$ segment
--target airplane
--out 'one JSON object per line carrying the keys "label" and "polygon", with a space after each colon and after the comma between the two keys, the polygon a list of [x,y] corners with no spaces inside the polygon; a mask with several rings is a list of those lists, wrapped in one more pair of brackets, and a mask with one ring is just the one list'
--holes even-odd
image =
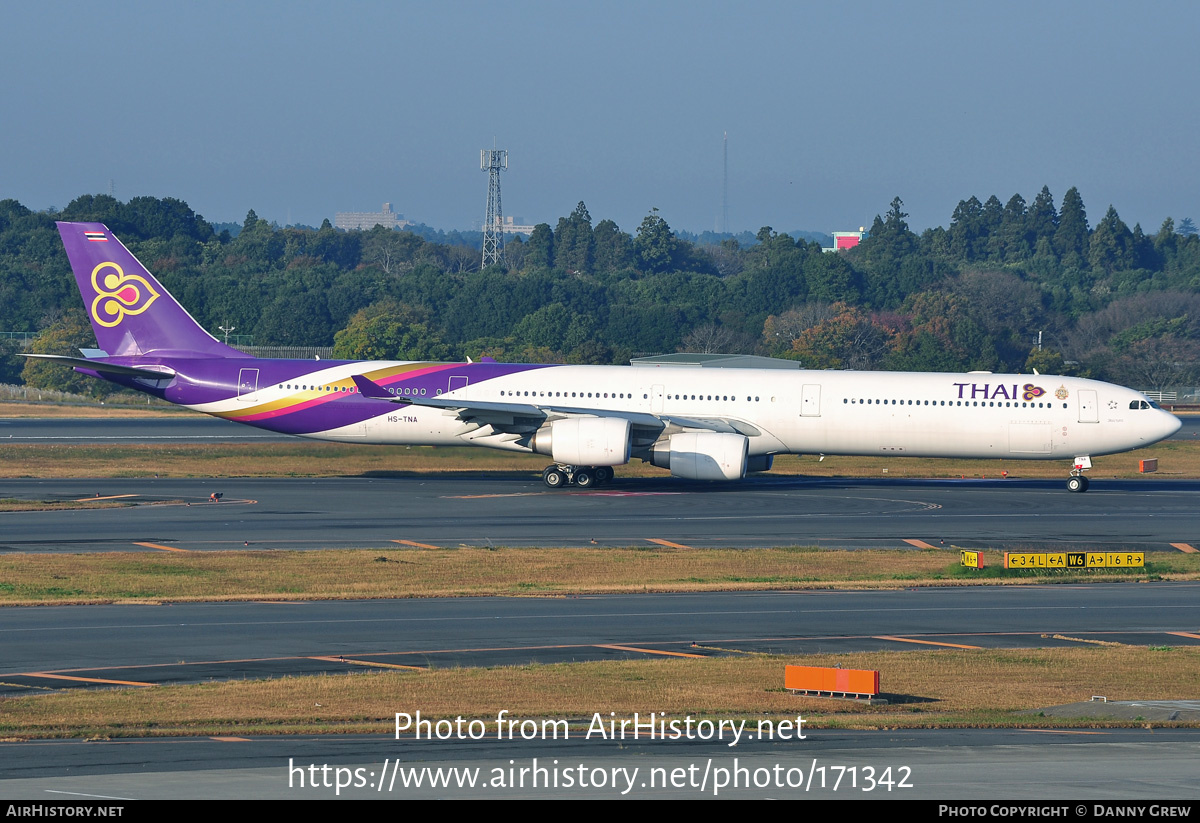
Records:
{"label": "airplane", "polygon": [[794,362],[752,357],[715,358],[717,367],[680,366],[649,359],[626,366],[505,364],[486,357],[467,363],[260,359],[227,346],[203,329],[103,223],[58,222],[58,227],[100,349],[81,349],[82,356],[29,355],[72,365],[77,371],[217,417],[306,438],[353,443],[483,447],[550,456],[542,479],[547,486],[587,488],[613,479],[614,468],[637,458],[692,480],[734,480],[769,469],[776,454],[892,456],[1022,460],[1072,460],[1066,487],[1072,492],[1086,492],[1092,457],[1145,447],[1176,433],[1182,422],[1137,391],[1098,381],[1052,375],[920,373],[802,370]]}

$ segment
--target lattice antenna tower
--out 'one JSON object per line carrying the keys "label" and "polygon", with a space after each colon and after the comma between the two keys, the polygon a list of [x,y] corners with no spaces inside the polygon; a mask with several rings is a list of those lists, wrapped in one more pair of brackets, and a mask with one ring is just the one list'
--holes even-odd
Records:
{"label": "lattice antenna tower", "polygon": [[722,195],[722,210],[721,233],[728,233],[728,145],[727,130],[723,136],[723,172]]}
{"label": "lattice antenna tower", "polygon": [[504,264],[503,237],[503,218],[501,201],[500,172],[507,168],[507,151],[496,149],[489,150],[485,149],[481,151],[481,169],[489,173],[489,188],[483,230],[483,242],[482,267]]}

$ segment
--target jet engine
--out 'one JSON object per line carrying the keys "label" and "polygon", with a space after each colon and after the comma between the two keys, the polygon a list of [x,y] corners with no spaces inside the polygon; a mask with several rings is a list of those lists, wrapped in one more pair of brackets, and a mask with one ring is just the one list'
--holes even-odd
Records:
{"label": "jet engine", "polygon": [[627,419],[607,417],[587,417],[555,420],[549,426],[538,430],[534,438],[533,449],[536,453],[551,455],[555,462],[566,465],[583,466],[613,466],[628,463],[630,455],[630,423]]}
{"label": "jet engine", "polygon": [[685,432],[672,435],[667,441],[656,444],[651,452],[650,461],[653,465],[670,469],[673,476],[689,479],[706,480],[737,480],[745,476],[747,469],[748,437],[739,434],[707,432]]}

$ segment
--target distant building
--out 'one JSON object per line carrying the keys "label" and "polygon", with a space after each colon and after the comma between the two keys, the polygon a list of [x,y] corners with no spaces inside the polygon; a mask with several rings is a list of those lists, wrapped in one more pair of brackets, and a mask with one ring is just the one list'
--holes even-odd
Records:
{"label": "distant building", "polygon": [[828,252],[834,252],[853,248],[858,245],[866,234],[865,227],[860,227],[859,231],[839,232],[831,232],[834,242],[834,246],[830,248],[824,248],[823,251]]}
{"label": "distant building", "polygon": [[397,229],[412,225],[412,221],[407,221],[401,213],[392,212],[391,203],[384,202],[382,206],[382,211],[377,213],[367,212],[339,212],[335,214],[334,226],[338,229],[349,230],[369,230],[379,225],[389,229]]}
{"label": "distant building", "polygon": [[520,234],[531,235],[534,229],[534,225],[523,225],[523,218],[515,218],[511,216],[504,216],[503,221],[502,230],[504,234]]}

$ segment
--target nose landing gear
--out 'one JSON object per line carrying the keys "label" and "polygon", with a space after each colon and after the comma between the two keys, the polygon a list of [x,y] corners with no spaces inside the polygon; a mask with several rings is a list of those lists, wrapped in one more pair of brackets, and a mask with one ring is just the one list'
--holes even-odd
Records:
{"label": "nose landing gear", "polygon": [[1089,487],[1089,479],[1082,473],[1092,467],[1091,463],[1090,456],[1084,455],[1075,458],[1073,467],[1070,476],[1067,481],[1067,488],[1069,492],[1076,493],[1082,493],[1087,491]]}

